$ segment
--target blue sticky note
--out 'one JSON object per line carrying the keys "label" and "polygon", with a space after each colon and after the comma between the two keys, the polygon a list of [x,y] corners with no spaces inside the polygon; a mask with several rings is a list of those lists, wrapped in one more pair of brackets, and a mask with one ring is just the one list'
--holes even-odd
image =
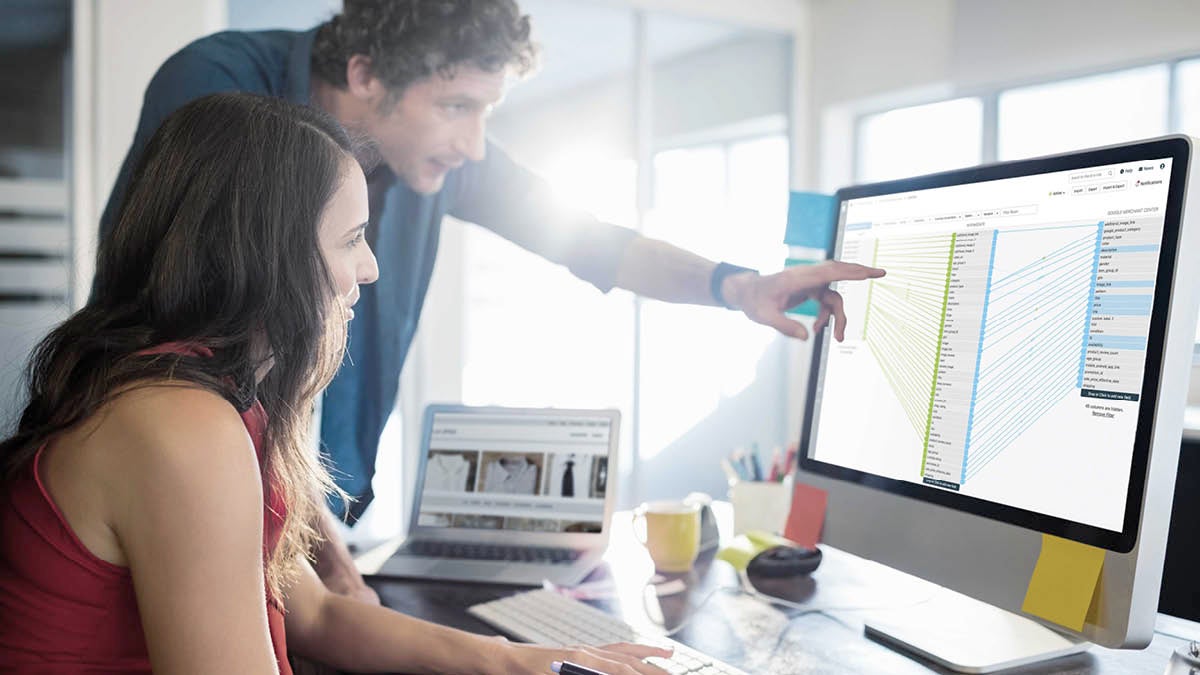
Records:
{"label": "blue sticky note", "polygon": [[831,245],[836,224],[836,212],[837,202],[836,197],[820,193],[791,191],[790,195],[787,224],[784,240],[787,245],[828,251]]}

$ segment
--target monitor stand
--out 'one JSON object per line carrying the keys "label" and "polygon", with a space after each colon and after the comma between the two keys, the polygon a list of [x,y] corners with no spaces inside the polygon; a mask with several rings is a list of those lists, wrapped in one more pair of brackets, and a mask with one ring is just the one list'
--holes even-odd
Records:
{"label": "monitor stand", "polygon": [[1080,653],[1089,648],[1092,643],[1056,632],[1036,622],[940,587],[928,601],[901,609],[868,612],[865,631],[868,636],[895,648],[921,657],[953,671],[964,673],[989,673]]}

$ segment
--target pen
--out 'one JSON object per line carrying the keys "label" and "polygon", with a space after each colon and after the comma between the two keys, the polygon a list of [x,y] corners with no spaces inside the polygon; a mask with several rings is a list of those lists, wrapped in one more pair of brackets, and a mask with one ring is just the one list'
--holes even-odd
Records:
{"label": "pen", "polygon": [[605,673],[593,669],[569,662],[564,662],[554,661],[551,665],[551,670],[560,675],[606,675]]}
{"label": "pen", "polygon": [[758,456],[757,450],[756,449],[750,452],[749,456],[752,469],[753,480],[758,481],[762,481],[764,477],[762,470],[761,463]]}

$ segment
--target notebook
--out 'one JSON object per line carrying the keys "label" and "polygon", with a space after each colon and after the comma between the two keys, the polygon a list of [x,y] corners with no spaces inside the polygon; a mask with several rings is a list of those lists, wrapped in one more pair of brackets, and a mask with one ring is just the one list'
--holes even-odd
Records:
{"label": "notebook", "polygon": [[408,538],[378,571],[380,575],[539,586],[544,579],[559,584],[577,584],[596,566],[608,543],[609,524],[616,499],[608,478],[616,475],[619,411],[611,410],[529,409],[433,404],[425,412],[419,468]]}

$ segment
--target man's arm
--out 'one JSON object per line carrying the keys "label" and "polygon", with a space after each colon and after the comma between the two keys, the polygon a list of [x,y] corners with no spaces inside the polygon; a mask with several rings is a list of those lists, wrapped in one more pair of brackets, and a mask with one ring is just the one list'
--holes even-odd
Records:
{"label": "man's arm", "polygon": [[[801,339],[808,338],[808,329],[802,324],[786,316],[785,311],[811,298],[819,302],[820,308],[813,330],[821,331],[830,319],[834,320],[835,338],[843,340],[846,320],[840,294],[828,287],[834,281],[859,280],[881,277],[885,271],[856,264],[831,261],[816,265],[792,267],[778,273],[761,276],[752,272],[733,273],[722,280],[720,294],[729,307],[743,312],[751,320],[773,327],[783,334]],[[670,302],[709,305],[719,304],[712,294],[711,282],[716,263],[662,241],[639,236],[629,243],[617,269],[616,285],[643,296]]]}
{"label": "man's arm", "polygon": [[[581,210],[565,208],[555,201],[546,183],[489,143],[485,160],[466,166],[452,198],[451,215],[484,226],[511,241],[555,263],[565,265],[572,273],[606,292],[616,285],[646,297],[671,302],[710,305],[718,304],[709,287],[716,263],[667,243],[642,236],[630,230],[601,222]],[[837,281],[882,277],[884,271],[853,264],[832,262],[792,268],[773,274],[760,276],[752,273],[732,274],[724,279],[719,290],[727,306],[741,311],[753,321],[774,327],[783,334],[803,339],[809,337],[807,327],[785,315],[785,311],[811,297],[822,306],[813,328],[820,331],[833,318],[836,338],[842,339],[845,323],[841,296],[828,285]]]}
{"label": "man's arm", "polygon": [[545,181],[511,159],[499,148],[489,142],[484,160],[467,164],[457,176],[449,196],[449,215],[485,227],[515,244],[552,262],[567,267],[572,274],[605,292],[614,287],[618,262],[631,241],[638,235],[630,229],[602,222],[584,210],[568,207],[556,199]]}
{"label": "man's arm", "polygon": [[702,305],[718,305],[717,301],[710,292],[710,280],[717,263],[663,241],[639,236],[632,240],[626,249],[617,269],[616,286],[633,292],[641,296],[669,302]]}

